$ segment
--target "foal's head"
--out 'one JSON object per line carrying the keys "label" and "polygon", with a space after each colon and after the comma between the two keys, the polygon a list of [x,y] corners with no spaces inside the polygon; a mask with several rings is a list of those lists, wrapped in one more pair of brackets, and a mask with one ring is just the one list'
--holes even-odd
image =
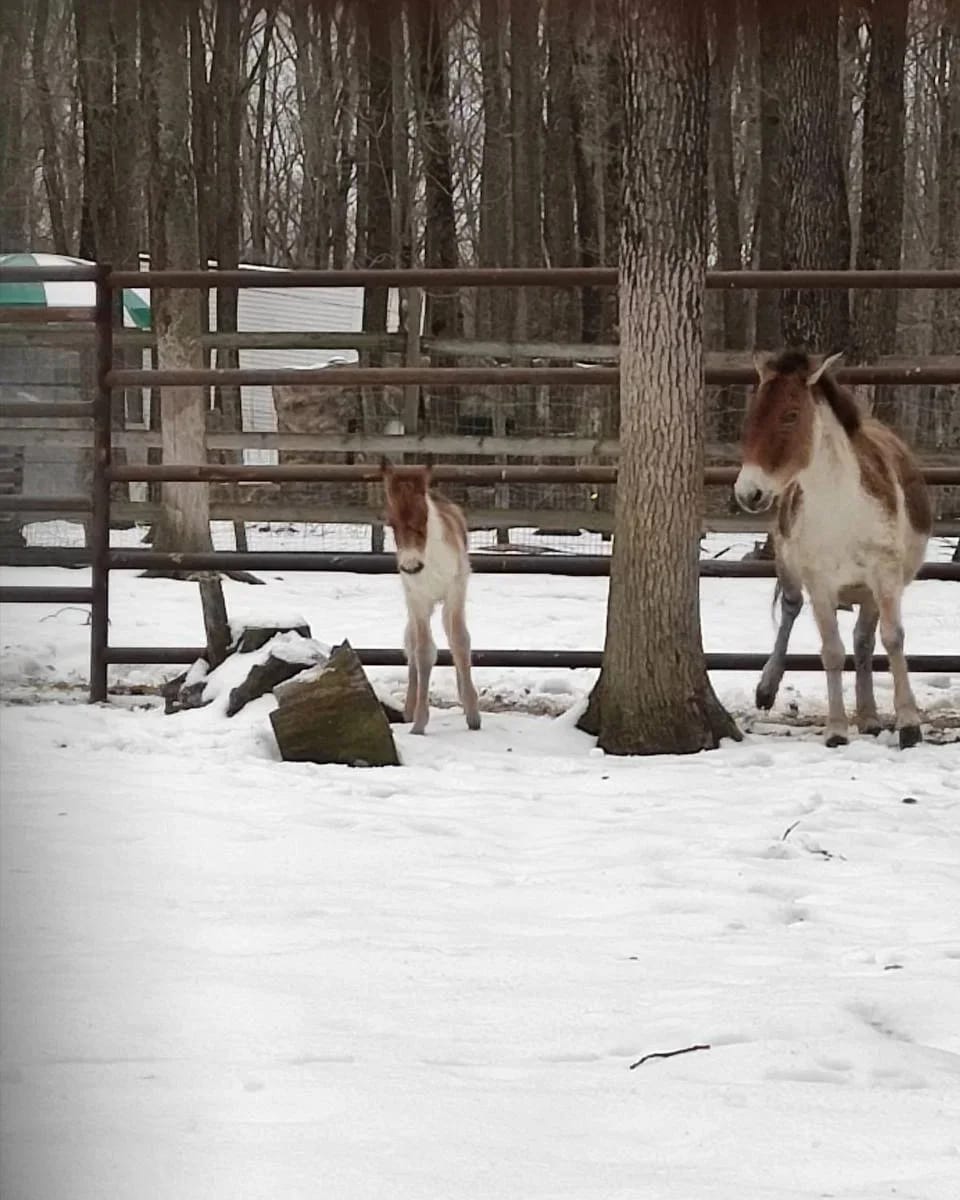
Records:
{"label": "foal's head", "polygon": [[381,462],[381,477],[384,483],[386,502],[386,519],[394,534],[398,566],[401,572],[412,575],[423,570],[425,557],[428,519],[427,496],[431,479],[431,468],[427,466],[395,468],[385,457]]}
{"label": "foal's head", "polygon": [[818,384],[827,391],[827,397],[833,407],[837,385],[824,374],[841,356],[839,352],[820,361],[812,360],[805,352],[789,350],[772,360],[754,359],[759,378],[757,390],[748,407],[742,441],[742,464],[734,489],[738,504],[747,512],[756,513],[766,511],[797,475],[809,465],[814,448],[816,398],[813,390]]}

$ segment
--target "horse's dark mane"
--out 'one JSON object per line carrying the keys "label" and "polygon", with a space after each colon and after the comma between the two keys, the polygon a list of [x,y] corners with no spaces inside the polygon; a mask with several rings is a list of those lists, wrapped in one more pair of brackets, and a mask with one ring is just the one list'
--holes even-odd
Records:
{"label": "horse's dark mane", "polygon": [[[852,437],[862,427],[862,416],[855,400],[850,392],[836,383],[828,371],[820,376],[817,385],[838,421],[848,435]],[[768,366],[778,374],[785,375],[796,374],[807,376],[813,368],[809,356],[804,350],[788,349],[769,362]]]}

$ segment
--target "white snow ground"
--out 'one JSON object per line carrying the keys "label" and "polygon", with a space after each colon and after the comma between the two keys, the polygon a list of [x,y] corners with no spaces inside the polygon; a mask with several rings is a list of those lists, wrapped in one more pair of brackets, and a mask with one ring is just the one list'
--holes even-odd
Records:
{"label": "white snow ground", "polygon": [[[754,733],[709,755],[635,760],[603,757],[573,723],[593,672],[477,670],[486,710],[480,733],[466,731],[448,670],[438,670],[428,737],[397,736],[405,766],[374,771],[278,763],[265,698],[228,721],[219,707],[166,717],[151,698],[122,697],[104,708],[82,704],[88,645],[85,610],[29,605],[0,610],[2,669],[0,1100],[0,1194],[6,1200],[383,1200],[621,1200],[955,1200],[960,1192],[960,742],[960,675],[916,679],[932,742],[901,754],[890,733],[829,752],[818,741],[824,693],[820,675],[788,676],[774,721],[754,722],[751,675],[716,675],[719,693]],[[475,646],[601,647],[606,580],[475,576],[469,613]],[[322,642],[399,645],[403,606],[396,578],[261,573],[268,587],[226,586],[233,618],[301,613]],[[203,640],[195,586],[119,573],[112,580],[113,643],[191,644]],[[771,644],[770,581],[705,581],[702,590],[706,648],[764,650]],[[906,593],[909,651],[960,654],[955,584],[919,583]],[[2,583],[83,582],[84,571],[4,569]],[[120,668],[117,682],[147,686],[175,668]],[[628,1067],[641,1056],[699,1044],[709,1049]],[[806,612],[795,630],[794,650],[817,649]],[[373,678],[398,691],[403,672],[379,669]],[[877,698],[889,713],[891,694],[884,678]]]}

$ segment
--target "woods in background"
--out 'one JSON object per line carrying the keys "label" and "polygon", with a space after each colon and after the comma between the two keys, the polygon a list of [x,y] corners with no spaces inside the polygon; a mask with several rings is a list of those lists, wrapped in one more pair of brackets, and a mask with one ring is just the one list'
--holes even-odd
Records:
{"label": "woods in background", "polygon": [[[0,239],[3,250],[48,250],[129,265],[144,251],[159,265],[192,259],[299,267],[613,264],[617,258],[623,110],[612,0],[229,0],[5,0],[0,31]],[[713,0],[705,6],[710,47],[708,256],[717,267],[948,267],[960,260],[960,0]],[[960,340],[957,293],[831,293],[709,294],[705,317],[708,349],[740,350],[795,340],[821,350],[845,347],[852,358],[955,352]],[[426,331],[438,336],[610,343],[618,339],[614,296],[571,292],[427,296]],[[958,437],[948,399],[887,391],[875,400],[913,436],[936,448]],[[723,441],[733,437],[737,411],[718,396],[713,432]],[[370,292],[364,313],[367,329],[385,327],[386,295]],[[236,293],[221,291],[216,316],[220,330],[236,328]],[[218,396],[227,428],[237,420],[238,397]]]}

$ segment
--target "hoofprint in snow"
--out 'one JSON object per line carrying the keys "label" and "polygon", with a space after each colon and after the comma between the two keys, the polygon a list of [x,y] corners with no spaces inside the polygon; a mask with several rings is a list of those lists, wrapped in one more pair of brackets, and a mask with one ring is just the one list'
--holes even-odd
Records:
{"label": "hoofprint in snow", "polygon": [[[279,763],[264,698],[227,720],[224,695],[209,708],[165,717],[149,695],[92,708],[80,702],[89,646],[85,610],[11,605],[0,614],[5,696],[2,724],[0,1194],[13,1200],[429,1197],[672,1200],[955,1199],[960,1161],[960,748],[949,741],[960,704],[960,676],[914,679],[928,734],[945,740],[900,753],[890,733],[827,751],[815,731],[824,711],[821,675],[788,675],[768,731],[695,758],[606,758],[573,725],[593,672],[476,670],[486,712],[481,732],[465,730],[449,668],[434,672],[435,709],[425,739],[397,733],[404,767],[369,771]],[[234,620],[303,616],[322,643],[399,644],[405,615],[397,578],[260,573],[267,587],[224,584]],[[474,576],[468,609],[475,646],[596,648],[603,644],[605,579]],[[195,585],[113,576],[111,642],[195,645],[203,633]],[[702,581],[706,648],[763,650],[771,640],[770,581]],[[960,653],[955,585],[919,582],[905,593],[909,652]],[[720,696],[750,726],[753,675],[715,675]],[[0,571],[3,583],[83,582],[84,571]],[[114,676],[130,692],[172,675],[174,668],[126,667]],[[403,670],[371,670],[377,685],[402,696]],[[791,648],[816,650],[816,633],[804,612]],[[628,1068],[642,1056],[697,1045],[709,1048]],[[877,700],[888,715],[891,696],[881,675]]]}

